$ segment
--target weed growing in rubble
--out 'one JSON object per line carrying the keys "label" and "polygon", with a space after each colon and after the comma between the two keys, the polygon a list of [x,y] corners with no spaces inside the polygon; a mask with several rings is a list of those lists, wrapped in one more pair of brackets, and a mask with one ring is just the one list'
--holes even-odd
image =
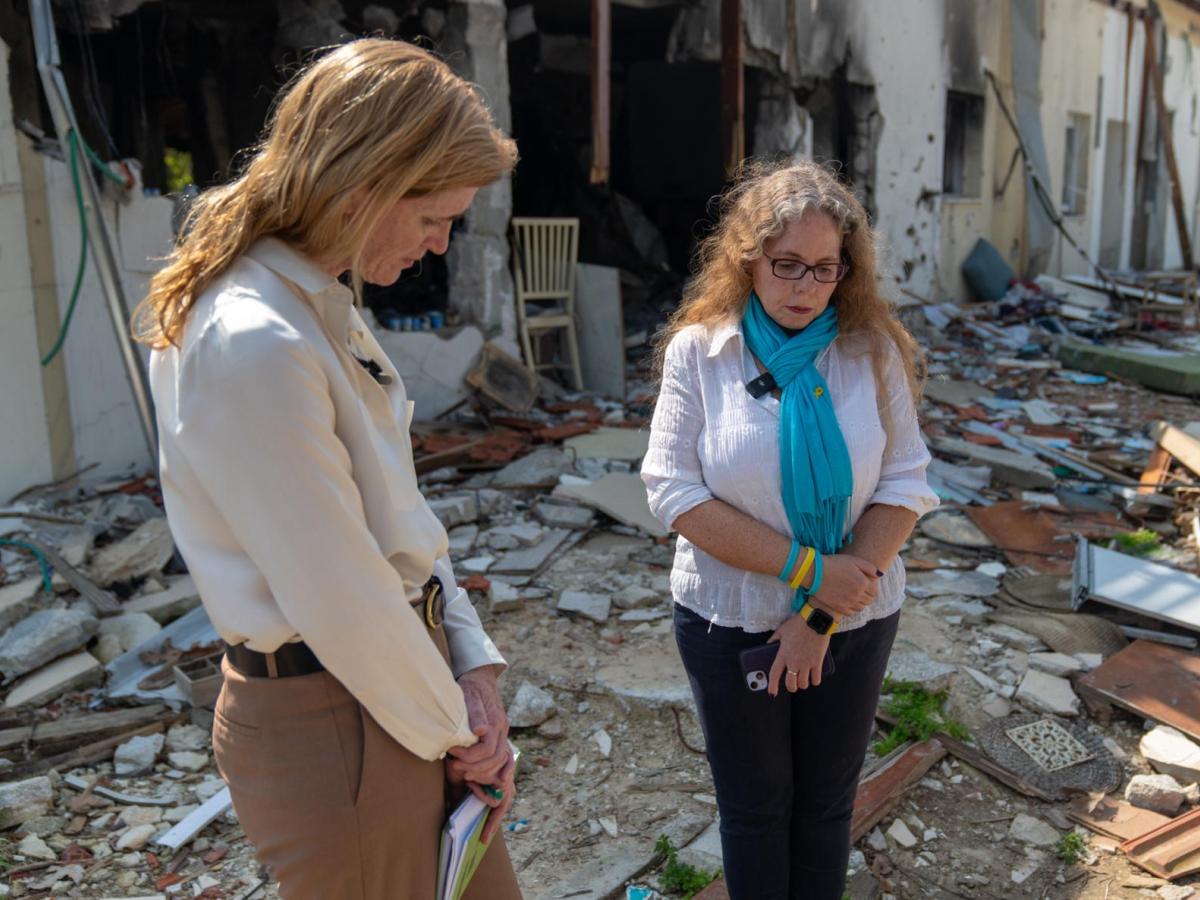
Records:
{"label": "weed growing in rubble", "polygon": [[889,735],[875,745],[874,752],[881,757],[909,740],[924,741],[940,730],[957,739],[965,739],[968,731],[962,723],[944,716],[942,707],[948,695],[946,691],[931,693],[916,683],[884,678],[883,693],[890,696],[881,704],[883,711],[897,720]]}
{"label": "weed growing in rubble", "polygon": [[1065,863],[1072,864],[1083,858],[1086,854],[1086,843],[1083,837],[1077,832],[1073,830],[1061,836],[1056,846],[1056,853],[1059,859]]}
{"label": "weed growing in rubble", "polygon": [[672,894],[677,894],[688,900],[721,875],[720,870],[709,872],[679,861],[677,857],[677,849],[666,835],[661,835],[656,843],[655,852],[665,858],[666,863],[658,879],[661,889]]}
{"label": "weed growing in rubble", "polygon": [[1114,535],[1110,548],[1133,556],[1142,557],[1152,555],[1161,548],[1160,536],[1153,531],[1144,528],[1136,531]]}

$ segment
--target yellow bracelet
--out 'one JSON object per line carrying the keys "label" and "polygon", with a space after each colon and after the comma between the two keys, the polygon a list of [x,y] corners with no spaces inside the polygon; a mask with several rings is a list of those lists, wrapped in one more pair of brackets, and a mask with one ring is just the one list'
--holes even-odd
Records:
{"label": "yellow bracelet", "polygon": [[799,589],[814,561],[816,553],[815,548],[811,547],[806,547],[806,553],[803,561],[788,586],[794,591]]}

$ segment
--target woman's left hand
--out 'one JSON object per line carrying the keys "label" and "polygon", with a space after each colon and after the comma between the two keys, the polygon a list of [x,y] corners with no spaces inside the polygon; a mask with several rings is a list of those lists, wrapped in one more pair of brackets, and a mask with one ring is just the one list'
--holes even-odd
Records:
{"label": "woman's left hand", "polygon": [[781,679],[787,691],[792,692],[820,684],[823,665],[830,638],[830,634],[822,635],[813,630],[799,614],[793,614],[771,635],[769,642],[778,641],[781,646],[769,673],[768,693],[773,697],[777,696]]}
{"label": "woman's left hand", "polygon": [[468,747],[453,747],[448,752],[451,758],[446,762],[454,777],[481,784],[489,784],[498,778],[510,756],[507,738],[509,726],[493,668],[486,666],[466,672],[457,679],[463,693],[472,732],[479,738],[477,743]]}

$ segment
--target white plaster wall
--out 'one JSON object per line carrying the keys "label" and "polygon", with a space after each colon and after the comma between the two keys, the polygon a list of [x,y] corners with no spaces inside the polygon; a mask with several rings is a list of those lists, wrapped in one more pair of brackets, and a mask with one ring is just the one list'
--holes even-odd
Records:
{"label": "white plaster wall", "polygon": [[[1097,89],[1104,62],[1105,7],[1090,0],[1046,0],[1043,9],[1043,32],[1041,84],[1042,100],[1041,119],[1050,169],[1051,193],[1057,210],[1062,210],[1066,131],[1071,113],[1088,116],[1089,132],[1087,136],[1089,177],[1087,202],[1084,214],[1064,216],[1064,228],[1081,247],[1087,248],[1092,240],[1093,220],[1098,214],[1094,193],[1095,180],[1098,176],[1095,166],[1096,146],[1095,142]],[[1051,275],[1086,274],[1090,266],[1057,232],[1047,270]]]}
{"label": "white plaster wall", "polygon": [[[1183,196],[1183,201],[1190,236],[1194,237],[1197,224],[1196,211],[1200,198],[1197,194],[1197,181],[1200,176],[1196,161],[1200,158],[1200,62],[1196,59],[1200,46],[1190,43],[1185,35],[1175,34],[1167,37],[1167,62],[1164,74],[1164,97],[1168,109],[1174,112],[1173,137]],[[1173,206],[1168,212],[1165,231],[1163,236],[1164,268],[1182,268],[1183,260]]]}
{"label": "white plaster wall", "polygon": [[25,209],[19,165],[8,78],[9,49],[0,42],[0,503],[28,486],[50,480],[52,468],[37,339],[33,289],[25,227]]}
{"label": "white plaster wall", "polygon": [[1122,191],[1124,195],[1119,267],[1127,267],[1129,263],[1136,168],[1136,141],[1144,56],[1144,28],[1135,21],[1133,29],[1133,42],[1129,49],[1129,67],[1125,62],[1129,23],[1127,15],[1111,9],[1104,9],[1101,67],[1104,77],[1101,105],[1101,145],[1095,150],[1091,173],[1089,205],[1094,210],[1088,247],[1092,258],[1098,260],[1102,241],[1104,198],[1104,173],[1110,153],[1120,157],[1123,148],[1118,144],[1110,145],[1107,139],[1107,123],[1111,120],[1122,120],[1126,123]]}
{"label": "white plaster wall", "polygon": [[[89,246],[88,264],[65,347],[77,465],[98,464],[97,474],[110,476],[154,465],[144,439],[122,357],[97,272],[95,255]],[[165,256],[171,245],[171,201],[160,197],[144,197],[136,189],[124,204],[105,199],[103,211],[121,271],[122,282],[131,311],[144,294],[150,274],[158,266],[151,258]],[[80,243],[79,219],[69,170],[63,161],[44,159],[61,317],[65,317],[76,270]],[[143,366],[149,356],[141,349]]]}
{"label": "white plaster wall", "polygon": [[940,211],[935,203],[919,202],[923,191],[941,192],[947,69],[941,52],[929,52],[930,47],[942,47],[943,23],[942,3],[928,0],[891,0],[885,16],[874,3],[861,3],[857,22],[861,30],[862,65],[871,72],[883,121],[876,157],[876,184],[877,226],[889,246],[897,270],[906,259],[912,263],[911,275],[902,286],[915,293],[929,297],[936,283],[941,249]]}

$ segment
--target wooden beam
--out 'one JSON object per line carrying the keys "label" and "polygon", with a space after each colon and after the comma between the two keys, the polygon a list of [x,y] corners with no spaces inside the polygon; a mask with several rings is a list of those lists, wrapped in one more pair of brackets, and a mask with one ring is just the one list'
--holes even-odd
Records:
{"label": "wooden beam", "polygon": [[721,0],[721,123],[725,169],[727,175],[732,175],[745,157],[744,122],[744,69],[743,60],[744,50],[742,30],[742,0]]}
{"label": "wooden beam", "polygon": [[610,175],[611,62],[611,0],[591,0],[591,50],[592,130],[592,162],[589,181],[593,184],[603,184],[608,182]]}
{"label": "wooden beam", "polygon": [[1179,171],[1174,145],[1170,119],[1166,105],[1162,77],[1158,64],[1155,35],[1156,23],[1147,20],[1145,29],[1146,35],[1145,53],[1152,83],[1159,122],[1159,129],[1165,153],[1168,172],[1170,177],[1172,200],[1179,242],[1185,269],[1193,270],[1193,258]]}
{"label": "wooden beam", "polygon": [[[1194,473],[1200,476],[1200,439],[1192,431],[1198,430],[1193,426],[1183,429],[1178,428],[1164,421],[1154,423],[1150,431],[1150,437],[1157,444],[1156,451],[1161,450],[1181,463]],[[1155,460],[1152,452],[1151,463]]]}

